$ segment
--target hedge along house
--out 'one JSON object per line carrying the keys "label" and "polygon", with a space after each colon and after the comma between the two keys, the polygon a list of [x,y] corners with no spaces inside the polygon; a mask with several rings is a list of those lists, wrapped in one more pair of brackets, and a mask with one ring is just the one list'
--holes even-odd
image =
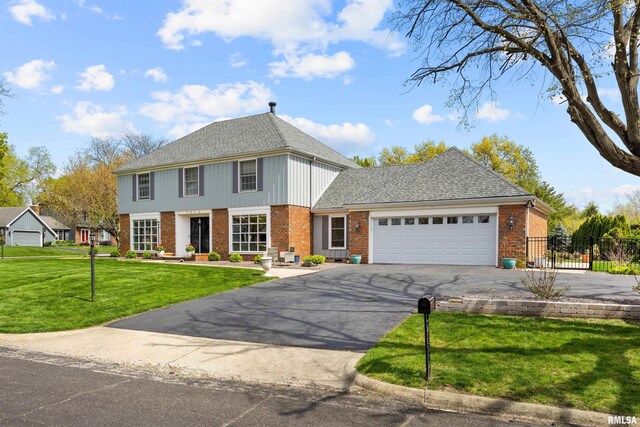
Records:
{"label": "hedge along house", "polygon": [[525,258],[527,235],[546,236],[546,217],[551,209],[534,196],[486,168],[455,147],[426,163],[391,167],[361,168],[350,160],[276,116],[273,102],[271,112],[213,123],[118,169],[118,200],[121,234],[121,254],[130,249],[137,252],[152,251],[161,243],[170,254],[185,255],[187,244],[195,244],[197,253],[218,252],[226,259],[230,253],[241,253],[247,260],[273,246],[284,252],[293,246],[298,255],[321,254],[340,260],[352,254],[363,255],[363,262],[390,263],[497,265],[502,257]]}
{"label": "hedge along house", "polygon": [[42,247],[47,242],[53,243],[57,238],[57,234],[42,219],[34,210],[29,207],[2,207],[0,210],[0,228],[5,229],[5,245],[10,246],[27,246]]}

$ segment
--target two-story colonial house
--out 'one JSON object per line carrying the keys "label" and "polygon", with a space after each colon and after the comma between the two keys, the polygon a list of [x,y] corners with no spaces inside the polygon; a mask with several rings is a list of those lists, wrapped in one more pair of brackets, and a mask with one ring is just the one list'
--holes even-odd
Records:
{"label": "two-story colonial house", "polygon": [[363,255],[363,262],[496,265],[502,257],[525,257],[526,235],[546,236],[546,218],[551,209],[535,197],[477,162],[455,147],[425,163],[386,167],[362,168],[344,156],[278,117],[271,102],[271,112],[212,123],[118,169],[118,199],[121,233],[121,251],[153,251],[159,243],[165,246],[167,252],[185,256],[187,244],[195,244],[197,253],[219,252],[226,259],[230,253],[239,253],[248,260],[272,247],[284,252],[293,246],[298,255],[321,254],[338,260],[353,254]]}

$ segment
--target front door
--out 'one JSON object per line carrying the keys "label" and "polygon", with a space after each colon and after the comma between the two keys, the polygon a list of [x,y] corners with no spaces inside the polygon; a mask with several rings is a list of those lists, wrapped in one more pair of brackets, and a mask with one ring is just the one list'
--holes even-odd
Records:
{"label": "front door", "polygon": [[194,245],[197,253],[207,253],[210,251],[209,236],[209,217],[196,217],[190,219],[190,243]]}

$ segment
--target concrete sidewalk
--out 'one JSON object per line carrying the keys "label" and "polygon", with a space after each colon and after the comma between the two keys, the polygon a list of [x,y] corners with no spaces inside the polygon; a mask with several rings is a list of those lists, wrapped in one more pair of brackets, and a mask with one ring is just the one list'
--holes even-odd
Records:
{"label": "concrete sidewalk", "polygon": [[82,330],[33,334],[0,334],[0,346],[15,348],[88,360],[114,363],[129,366],[164,370],[180,370],[182,375],[188,375],[271,384],[298,386],[322,386],[346,391],[352,384],[356,363],[363,353],[313,349],[211,339],[102,327],[94,327]]}

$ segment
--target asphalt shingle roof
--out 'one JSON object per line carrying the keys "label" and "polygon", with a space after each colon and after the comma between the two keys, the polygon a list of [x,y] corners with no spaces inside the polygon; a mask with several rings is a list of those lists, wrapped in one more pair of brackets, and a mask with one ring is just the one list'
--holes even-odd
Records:
{"label": "asphalt shingle roof", "polygon": [[26,207],[0,207],[0,226],[5,227],[19,215],[27,209]]}
{"label": "asphalt shingle roof", "polygon": [[52,229],[69,229],[71,228],[63,224],[56,219],[52,217],[48,216],[45,216],[41,215],[40,218]]}
{"label": "asphalt shingle roof", "polygon": [[341,208],[348,205],[458,200],[496,197],[527,196],[532,195],[478,162],[457,148],[453,147],[427,162],[416,164],[344,170],[336,178],[317,202],[313,209]]}
{"label": "asphalt shingle roof", "polygon": [[264,113],[256,115],[212,123],[153,152],[132,161],[115,171],[118,173],[182,163],[196,162],[252,153],[288,148],[318,157],[349,168],[359,167],[349,159],[271,113]]}

